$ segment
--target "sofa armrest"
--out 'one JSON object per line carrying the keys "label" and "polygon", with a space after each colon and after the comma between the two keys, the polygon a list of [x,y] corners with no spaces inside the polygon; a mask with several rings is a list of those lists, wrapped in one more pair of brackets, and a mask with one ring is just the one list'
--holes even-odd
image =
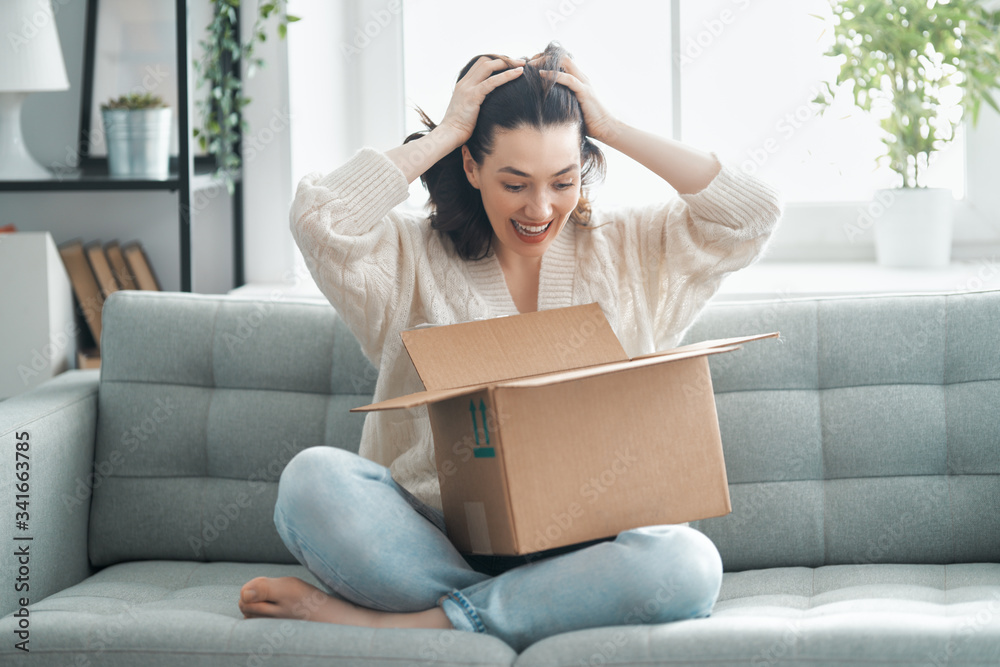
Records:
{"label": "sofa armrest", "polygon": [[[97,414],[99,370],[73,370],[62,374],[25,393],[0,402],[0,540],[4,555],[0,562],[0,583],[6,591],[0,598],[0,618],[19,609],[22,597],[30,604],[81,581],[92,573],[88,557],[88,528]],[[28,504],[18,506],[25,490]],[[26,479],[17,475],[26,472]]]}

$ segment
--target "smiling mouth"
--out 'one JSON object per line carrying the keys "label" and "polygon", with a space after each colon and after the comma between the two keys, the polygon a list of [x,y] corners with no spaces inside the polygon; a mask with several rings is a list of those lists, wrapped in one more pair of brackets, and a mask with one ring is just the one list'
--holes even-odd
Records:
{"label": "smiling mouth", "polygon": [[541,225],[529,225],[520,223],[512,218],[511,221],[517,231],[522,235],[528,237],[540,236],[541,235],[548,231],[553,221],[550,221]]}

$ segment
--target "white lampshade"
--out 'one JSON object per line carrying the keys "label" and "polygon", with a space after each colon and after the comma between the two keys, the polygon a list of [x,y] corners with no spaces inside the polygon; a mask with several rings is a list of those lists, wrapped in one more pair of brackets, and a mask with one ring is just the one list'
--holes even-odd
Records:
{"label": "white lampshade", "polygon": [[69,84],[52,7],[50,0],[0,0],[0,94],[0,180],[49,178],[51,174],[31,156],[25,144],[21,130],[21,108],[26,97],[32,92],[66,90]]}
{"label": "white lampshade", "polygon": [[2,53],[0,71],[0,92],[27,92],[65,90],[69,88],[69,84],[52,7],[50,0],[0,0],[0,49]]}

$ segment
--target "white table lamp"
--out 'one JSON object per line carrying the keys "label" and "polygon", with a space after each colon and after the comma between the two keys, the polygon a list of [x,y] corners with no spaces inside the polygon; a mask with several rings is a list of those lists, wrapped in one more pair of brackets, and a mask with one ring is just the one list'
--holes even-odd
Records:
{"label": "white table lamp", "polygon": [[31,92],[66,90],[69,84],[50,0],[0,0],[0,180],[51,178],[51,173],[40,165],[27,151],[21,130],[21,109],[24,101]]}

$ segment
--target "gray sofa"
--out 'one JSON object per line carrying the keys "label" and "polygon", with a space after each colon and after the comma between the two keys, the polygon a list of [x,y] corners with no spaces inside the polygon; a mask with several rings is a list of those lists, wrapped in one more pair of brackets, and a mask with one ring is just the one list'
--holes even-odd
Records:
{"label": "gray sofa", "polygon": [[[286,300],[256,301],[167,293],[117,292],[104,307],[103,371],[69,371],[29,393],[0,403],[0,534],[3,540],[0,665],[40,665],[523,665],[917,665],[986,666],[1000,661],[1000,292],[784,301],[712,305],[689,331],[688,341],[781,330],[782,340],[757,342],[711,361],[734,510],[729,516],[694,523],[719,546],[727,572],[712,618],[664,625],[625,625],[563,634],[535,643],[519,655],[497,638],[456,631],[367,629],[291,620],[243,619],[235,603],[241,584],[256,575],[296,575],[317,583],[288,553],[275,532],[271,517],[279,473],[295,451],[319,444],[357,450],[362,418],[347,409],[369,402],[376,375],[328,304]],[[28,441],[28,529],[15,529],[15,450]],[[653,586],[636,619],[655,610],[661,593]],[[25,624],[30,654],[14,647]],[[29,557],[11,557],[28,544]]]}

